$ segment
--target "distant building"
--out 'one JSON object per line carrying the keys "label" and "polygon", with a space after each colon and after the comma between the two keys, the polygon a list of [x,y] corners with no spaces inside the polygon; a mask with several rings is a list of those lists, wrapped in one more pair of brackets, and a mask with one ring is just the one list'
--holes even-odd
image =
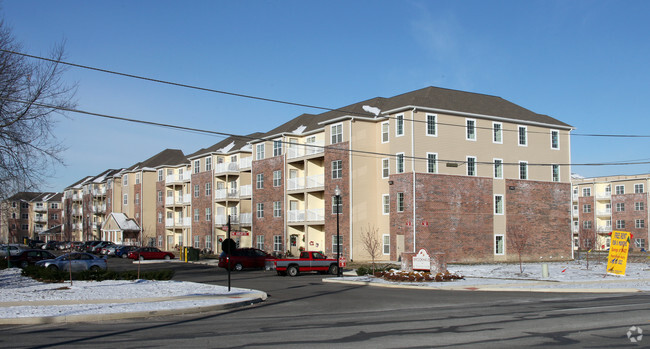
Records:
{"label": "distant building", "polygon": [[56,239],[55,233],[44,235],[50,229],[61,225],[62,221],[62,196],[60,193],[40,192],[20,192],[2,202],[2,212],[0,215],[0,241],[12,243],[23,243],[25,239],[43,239],[45,240]]}

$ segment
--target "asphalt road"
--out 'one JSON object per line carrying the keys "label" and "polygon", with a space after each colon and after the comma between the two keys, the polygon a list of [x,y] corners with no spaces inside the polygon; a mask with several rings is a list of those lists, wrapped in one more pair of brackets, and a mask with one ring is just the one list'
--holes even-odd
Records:
{"label": "asphalt road", "polygon": [[[580,348],[645,347],[650,346],[650,293],[617,295],[579,294],[561,294],[422,290],[400,289],[322,283],[322,275],[304,275],[294,278],[277,276],[273,272],[255,271],[232,273],[232,287],[252,288],[266,291],[270,297],[265,303],[225,312],[96,323],[6,326],[0,327],[0,346],[6,348],[88,347],[95,348],[145,348],[152,347],[175,348],[435,348],[439,347],[516,348],[536,346]],[[177,270],[174,279],[224,285],[227,279],[225,271],[214,267],[173,263],[167,266]],[[632,344],[626,334],[630,326],[639,326],[647,332],[639,344]],[[109,266],[116,269],[136,267],[112,259]],[[158,269],[160,265],[141,264],[142,269]]]}

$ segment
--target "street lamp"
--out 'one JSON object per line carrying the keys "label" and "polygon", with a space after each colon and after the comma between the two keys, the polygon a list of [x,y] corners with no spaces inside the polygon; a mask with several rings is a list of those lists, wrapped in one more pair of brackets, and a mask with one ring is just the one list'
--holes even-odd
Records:
{"label": "street lamp", "polygon": [[340,241],[339,218],[341,202],[341,191],[338,185],[337,185],[334,191],[335,196],[336,200],[336,207],[337,235],[337,277],[341,277],[342,275],[341,265],[340,260],[340,254],[341,246]]}

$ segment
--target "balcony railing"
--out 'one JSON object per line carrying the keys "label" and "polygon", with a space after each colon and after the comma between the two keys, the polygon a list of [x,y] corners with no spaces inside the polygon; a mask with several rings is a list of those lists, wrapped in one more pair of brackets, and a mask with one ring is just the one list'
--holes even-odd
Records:
{"label": "balcony railing", "polygon": [[223,200],[229,198],[239,198],[239,191],[236,189],[218,189],[216,190],[215,191],[215,199],[218,200]]}
{"label": "balcony railing", "polygon": [[239,163],[240,165],[240,169],[247,169],[252,167],[252,156],[250,157],[241,158]]}
{"label": "balcony railing", "polygon": [[46,217],[42,215],[37,215],[34,217],[34,221],[37,222],[46,222]]}
{"label": "balcony railing", "polygon": [[300,177],[296,178],[289,178],[287,181],[287,190],[301,190],[305,188],[305,178],[303,177]]}
{"label": "balcony railing", "polygon": [[215,169],[215,174],[218,174],[232,172],[239,172],[240,167],[238,162],[227,162],[229,163],[224,163],[216,164]]}
{"label": "balcony railing", "polygon": [[182,198],[182,204],[187,205],[191,204],[191,194],[184,194]]}
{"label": "balcony railing", "polygon": [[102,196],[106,195],[106,188],[104,187],[101,188],[93,189],[93,196]]}
{"label": "balcony railing", "polygon": [[189,217],[184,217],[182,218],[175,218],[177,219],[171,218],[167,218],[165,221],[165,225],[167,228],[180,227],[189,227],[191,224],[191,218]]}
{"label": "balcony railing", "polygon": [[320,209],[296,210],[289,210],[287,213],[287,218],[288,222],[315,222],[324,221],[324,209],[320,208]]}
{"label": "balcony railing", "polygon": [[252,195],[252,185],[244,185],[240,187],[240,197],[247,197]]}
{"label": "balcony railing", "polygon": [[287,213],[287,221],[290,222],[304,222],[305,220],[305,211],[303,210],[289,210]]}
{"label": "balcony railing", "polygon": [[314,221],[323,221],[324,219],[324,209],[310,209],[306,211],[307,213],[307,221],[313,222]]}
{"label": "balcony railing", "polygon": [[608,233],[612,231],[612,227],[610,226],[601,226],[597,227],[597,232],[600,233]]}
{"label": "balcony railing", "polygon": [[611,200],[611,192],[603,192],[599,193],[596,193],[596,199],[599,200]]}
{"label": "balcony railing", "polygon": [[189,172],[184,172],[180,175],[178,174],[166,176],[165,180],[166,184],[175,184],[180,183],[189,182],[191,178],[191,173]]}
{"label": "balcony railing", "polygon": [[608,210],[597,210],[597,216],[611,216],[611,209],[606,209]]}
{"label": "balcony railing", "polygon": [[252,223],[252,213],[241,213],[240,216],[240,224],[250,226]]}
{"label": "balcony railing", "polygon": [[34,211],[41,212],[47,211],[46,210],[46,209],[45,205],[41,204],[39,206],[38,204],[34,206]]}
{"label": "balcony railing", "polygon": [[579,196],[577,196],[579,195],[575,193],[573,194],[572,195],[572,200],[574,201],[578,201]]}
{"label": "balcony railing", "polygon": [[[226,225],[228,222],[228,216],[226,215],[216,215],[214,218],[214,224],[217,225]],[[240,217],[237,215],[230,215],[230,221],[231,225],[234,224],[240,224]]]}
{"label": "balcony railing", "polygon": [[322,153],[324,152],[324,147],[323,149],[324,143],[322,142],[314,142],[316,143],[298,144],[291,144],[287,149],[287,158],[290,159]]}
{"label": "balcony railing", "polygon": [[312,188],[323,187],[324,185],[324,175],[322,174],[320,175],[315,175],[306,177],[306,187],[310,189]]}

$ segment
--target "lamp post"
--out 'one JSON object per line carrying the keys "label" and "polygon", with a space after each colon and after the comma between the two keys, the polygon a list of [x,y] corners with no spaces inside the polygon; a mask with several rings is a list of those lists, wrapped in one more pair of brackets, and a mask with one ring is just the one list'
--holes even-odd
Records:
{"label": "lamp post", "polygon": [[341,202],[341,192],[339,186],[337,185],[334,192],[336,200],[336,208],[337,234],[337,277],[341,277],[342,275],[341,265],[340,260],[340,254],[341,246],[340,241],[339,218]]}

